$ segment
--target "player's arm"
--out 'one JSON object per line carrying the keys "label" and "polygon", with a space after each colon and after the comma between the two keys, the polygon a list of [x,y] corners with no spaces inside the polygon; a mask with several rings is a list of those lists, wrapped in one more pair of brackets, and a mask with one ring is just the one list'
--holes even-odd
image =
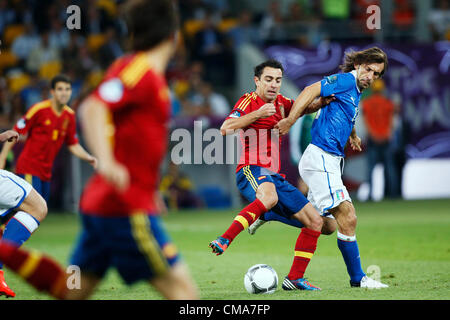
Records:
{"label": "player's arm", "polygon": [[83,160],[91,164],[95,170],[97,167],[97,159],[86,151],[79,143],[77,143],[72,145],[68,146],[69,151],[74,155],[82,160]]}
{"label": "player's arm", "polygon": [[304,113],[306,109],[316,98],[320,96],[321,90],[321,81],[315,83],[304,88],[304,89],[299,95],[295,101],[290,112],[289,111],[289,116],[279,122],[275,127],[279,130],[281,135],[287,134],[290,128],[300,116]]}
{"label": "player's arm", "polygon": [[225,120],[220,129],[222,135],[233,134],[237,130],[242,129],[247,127],[259,119],[264,118],[271,116],[276,113],[276,109],[274,103],[266,103],[257,110],[245,115],[235,118],[229,118]]}
{"label": "player's arm", "polygon": [[351,146],[351,148],[355,151],[362,151],[361,144],[361,139],[357,136],[356,132],[355,127],[353,127],[352,131],[349,137],[349,142]]}
{"label": "player's arm", "polygon": [[93,155],[98,159],[98,171],[103,177],[120,190],[123,190],[127,188],[129,184],[129,175],[127,170],[124,166],[117,162],[113,154],[108,133],[108,118],[109,112],[106,104],[94,96],[90,96],[82,103],[81,110],[81,120],[83,127],[84,135],[89,149],[92,150]]}
{"label": "player's arm", "polygon": [[325,97],[321,97],[314,99],[314,101],[306,107],[302,115],[306,114],[310,114],[316,112],[320,109],[324,107],[336,99],[333,93],[331,96]]}
{"label": "player's arm", "polygon": [[19,138],[19,134],[16,131],[12,130],[8,130],[0,134],[0,142],[4,142],[2,149],[0,153],[0,169],[4,169],[6,162],[7,157],[10,151],[15,144]]}

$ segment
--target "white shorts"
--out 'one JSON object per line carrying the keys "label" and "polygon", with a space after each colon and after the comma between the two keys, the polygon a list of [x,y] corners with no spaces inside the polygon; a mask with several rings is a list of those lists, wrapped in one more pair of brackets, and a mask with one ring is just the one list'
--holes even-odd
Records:
{"label": "white shorts", "polygon": [[308,195],[308,199],[314,207],[318,208],[320,213],[323,215],[331,214],[327,211],[337,206],[344,201],[351,201],[348,191],[344,185],[341,177],[343,168],[343,157],[338,156],[331,154],[312,144],[309,144],[302,156],[299,165],[299,172],[301,177],[309,187]]}
{"label": "white shorts", "polygon": [[21,205],[21,204],[31,191],[33,187],[27,182],[23,179],[8,171],[0,169],[0,216],[4,216],[6,215]]}

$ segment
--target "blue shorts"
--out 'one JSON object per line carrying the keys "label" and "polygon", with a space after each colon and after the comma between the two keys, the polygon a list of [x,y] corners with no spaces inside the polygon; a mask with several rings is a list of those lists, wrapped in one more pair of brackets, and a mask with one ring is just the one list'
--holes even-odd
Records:
{"label": "blue shorts", "polygon": [[70,264],[78,266],[81,271],[92,274],[100,279],[104,276],[109,267],[115,267],[120,275],[128,285],[140,280],[148,280],[165,274],[180,258],[176,248],[172,243],[164,229],[160,216],[152,216],[142,213],[126,217],[103,217],[81,214],[82,226],[82,231],[71,258]]}
{"label": "blue shorts", "polygon": [[39,178],[30,174],[18,174],[18,176],[22,178],[32,185],[33,187],[44,199],[47,203],[49,201],[50,189],[50,181],[43,181]]}
{"label": "blue shorts", "polygon": [[293,186],[280,175],[260,166],[248,165],[239,170],[236,174],[236,178],[237,186],[241,193],[249,202],[253,202],[256,198],[256,191],[259,185],[265,182],[270,182],[274,184],[277,192],[278,202],[271,210],[275,213],[290,219],[292,215],[298,212],[309,202],[303,194],[298,189]]}

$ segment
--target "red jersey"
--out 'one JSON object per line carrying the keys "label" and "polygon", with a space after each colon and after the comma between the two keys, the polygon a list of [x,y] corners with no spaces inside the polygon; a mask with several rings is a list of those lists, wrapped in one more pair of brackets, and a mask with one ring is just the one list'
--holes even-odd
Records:
{"label": "red jersey", "polygon": [[[256,165],[267,168],[274,172],[279,173],[280,169],[280,154],[281,138],[271,132],[275,125],[282,119],[288,116],[294,101],[279,94],[273,102],[276,108],[276,113],[270,117],[259,119],[241,131],[241,144],[242,142],[241,156],[236,171],[237,172],[243,167],[247,165]],[[239,117],[250,113],[257,110],[266,103],[265,101],[254,92],[244,94],[237,102],[227,119]]]}
{"label": "red jersey", "polygon": [[155,210],[154,195],[158,187],[160,165],[166,153],[168,136],[168,122],[170,115],[170,105],[169,92],[165,78],[153,71],[146,55],[141,53],[119,58],[108,70],[104,79],[93,93],[96,98],[106,104],[111,116],[111,145],[116,160],[127,168],[130,176],[130,184],[127,190],[120,192],[99,174],[94,175],[87,184],[83,192],[80,205],[82,211],[86,214],[105,216],[128,216],[140,211],[144,211],[150,214],[156,214]]}
{"label": "red jersey", "polygon": [[24,148],[18,158],[16,165],[16,174],[30,174],[39,178],[43,181],[50,181],[52,172],[52,167],[54,159],[64,142],[69,146],[78,143],[78,139],[76,133],[76,127],[75,112],[66,105],[59,114],[52,108],[50,100],[45,100],[32,106],[22,118],[14,125],[14,130],[23,135],[28,134]]}

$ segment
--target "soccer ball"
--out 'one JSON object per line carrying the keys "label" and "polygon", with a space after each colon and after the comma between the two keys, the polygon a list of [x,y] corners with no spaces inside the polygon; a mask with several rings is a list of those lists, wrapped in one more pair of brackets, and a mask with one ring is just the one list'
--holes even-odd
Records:
{"label": "soccer ball", "polygon": [[278,282],[278,277],[276,272],[273,268],[268,265],[264,264],[258,264],[249,268],[247,272],[244,277],[244,284],[245,288],[249,293],[256,294],[265,293],[270,294],[275,292],[277,288]]}

